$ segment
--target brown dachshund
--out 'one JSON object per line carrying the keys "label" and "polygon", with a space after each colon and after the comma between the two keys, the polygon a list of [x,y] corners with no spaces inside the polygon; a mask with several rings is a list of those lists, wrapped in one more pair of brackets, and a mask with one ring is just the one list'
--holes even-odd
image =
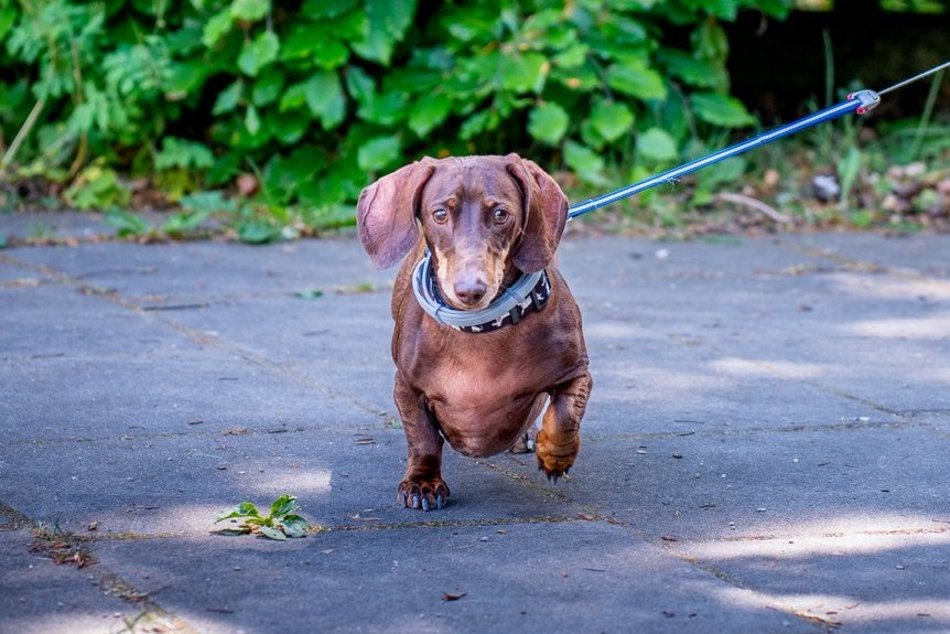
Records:
{"label": "brown dachshund", "polygon": [[[398,504],[417,509],[442,508],[450,494],[440,470],[443,438],[465,456],[482,457],[500,453],[522,439],[547,403],[534,446],[539,468],[554,482],[571,468],[579,449],[579,426],[592,386],[579,309],[564,279],[552,263],[566,220],[568,201],[556,182],[533,162],[511,155],[436,159],[427,157],[386,176],[364,189],[358,202],[358,230],[363,245],[377,268],[387,268],[411,251],[397,275],[391,300],[395,326],[391,349],[396,366],[394,397],[408,442],[408,467],[396,493]],[[514,308],[487,324],[462,327],[443,322],[442,312],[465,316],[488,314],[532,273],[542,276],[524,297],[514,297]],[[428,313],[414,288],[413,276],[418,287],[430,286],[430,296],[444,308]]]}

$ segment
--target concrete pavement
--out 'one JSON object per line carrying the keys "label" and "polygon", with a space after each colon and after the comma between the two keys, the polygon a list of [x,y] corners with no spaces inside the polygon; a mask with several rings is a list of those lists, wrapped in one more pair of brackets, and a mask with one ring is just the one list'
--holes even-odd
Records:
{"label": "concrete pavement", "polygon": [[[569,480],[550,486],[524,454],[472,461],[447,450],[445,474],[454,495],[449,508],[427,514],[396,508],[393,495],[404,466],[405,443],[391,398],[389,272],[374,272],[356,241],[343,238],[252,247],[212,242],[141,245],[112,242],[0,249],[0,632],[464,632],[503,631],[589,632],[929,632],[950,629],[950,237],[823,234],[683,243],[568,235],[560,249],[561,264],[583,310],[595,388],[582,428],[582,452]],[[246,499],[263,506],[283,492],[295,494],[317,531],[286,543],[213,534],[216,513]],[[51,562],[49,548],[36,549],[32,533],[58,527],[97,561],[83,568]],[[82,216],[53,216],[44,230],[85,237],[99,229]],[[0,216],[4,233],[26,235],[24,217]]]}

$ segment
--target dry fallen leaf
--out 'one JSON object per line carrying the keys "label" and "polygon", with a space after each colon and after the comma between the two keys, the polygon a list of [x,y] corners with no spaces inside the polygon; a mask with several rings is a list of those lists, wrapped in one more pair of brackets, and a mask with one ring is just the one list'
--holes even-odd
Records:
{"label": "dry fallen leaf", "polygon": [[442,600],[447,602],[454,601],[458,600],[467,595],[468,594],[463,592],[458,594],[447,593],[443,593]]}

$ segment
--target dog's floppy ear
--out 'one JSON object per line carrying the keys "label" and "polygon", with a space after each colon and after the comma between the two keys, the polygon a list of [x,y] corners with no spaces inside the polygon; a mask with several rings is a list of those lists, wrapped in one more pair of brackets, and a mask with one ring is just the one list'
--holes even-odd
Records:
{"label": "dog's floppy ear", "polygon": [[426,157],[381,178],[364,189],[360,195],[357,208],[357,222],[360,241],[376,267],[380,269],[388,268],[397,262],[414,246],[420,236],[416,214],[423,188],[435,170],[435,160]]}
{"label": "dog's floppy ear", "polygon": [[535,272],[544,269],[552,259],[563,232],[567,217],[568,199],[554,179],[532,161],[522,158],[516,154],[509,154],[507,169],[520,184],[524,195],[525,216],[522,239],[513,256],[514,264],[523,272]]}

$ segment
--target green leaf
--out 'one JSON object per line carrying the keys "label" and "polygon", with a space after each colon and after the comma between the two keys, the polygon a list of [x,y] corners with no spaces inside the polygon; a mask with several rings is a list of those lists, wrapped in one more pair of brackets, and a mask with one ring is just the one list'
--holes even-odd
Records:
{"label": "green leaf", "polygon": [[341,205],[337,204],[326,207],[321,207],[313,210],[305,216],[307,223],[316,228],[321,229],[338,229],[348,227],[352,227],[356,225],[356,219],[355,208],[351,205]]}
{"label": "green leaf", "polygon": [[400,157],[401,143],[400,137],[396,135],[390,136],[380,136],[372,139],[362,144],[358,151],[357,159],[360,169],[371,172],[377,172],[393,164]]}
{"label": "green leaf", "polygon": [[121,206],[128,203],[130,196],[129,190],[123,185],[115,171],[111,168],[103,167],[101,163],[97,162],[83,169],[64,193],[64,200],[78,209],[88,210],[97,209],[107,209],[114,206]]}
{"label": "green leaf", "polygon": [[18,13],[17,9],[12,6],[7,6],[0,8],[0,40],[1,42],[13,25],[17,17]]}
{"label": "green leaf", "polygon": [[233,19],[254,22],[260,20],[266,16],[271,9],[271,5],[270,0],[233,0],[230,9],[230,14]]}
{"label": "green leaf", "polygon": [[755,120],[740,101],[727,95],[716,93],[693,93],[690,97],[690,102],[695,115],[700,119],[709,123],[725,127],[744,127],[754,125]]}
{"label": "green leaf", "polygon": [[283,112],[300,108],[306,103],[306,96],[307,82],[300,82],[289,87],[284,93],[281,98],[278,108],[279,112]]}
{"label": "green leaf", "polygon": [[260,526],[258,530],[263,535],[268,538],[275,540],[283,541],[287,539],[287,536],[280,530],[276,528],[268,526]]}
{"label": "green leaf", "polygon": [[236,507],[230,510],[225,511],[220,514],[216,520],[215,523],[229,519],[240,518],[244,518],[252,516],[259,516],[259,513],[255,505],[249,502],[242,502]]}
{"label": "green leaf", "polygon": [[315,299],[323,297],[324,293],[321,289],[308,289],[300,291],[294,293],[294,296],[303,299]]}
{"label": "green leaf", "polygon": [[356,100],[361,106],[365,106],[372,99],[375,92],[375,82],[363,69],[356,66],[351,66],[346,71],[346,84],[347,90],[352,98]]}
{"label": "green leaf", "polygon": [[734,21],[739,7],[739,2],[736,0],[687,0],[683,3],[692,8],[701,10],[715,17],[728,21]]}
{"label": "green leaf", "polygon": [[493,128],[493,122],[496,126],[498,122],[497,114],[489,110],[483,110],[469,117],[463,122],[458,135],[464,140],[470,139],[484,130]]}
{"label": "green leaf", "polygon": [[295,512],[299,508],[296,502],[296,497],[287,494],[283,494],[273,501],[270,512],[271,516],[277,518],[275,517],[286,515]]}
{"label": "green leaf", "polygon": [[145,236],[151,232],[152,228],[141,216],[130,212],[113,209],[106,214],[106,222],[116,228],[116,237],[123,238]]}
{"label": "green leaf", "polygon": [[499,58],[501,82],[502,87],[517,93],[531,91],[540,92],[549,69],[549,65],[545,57],[541,53],[530,52],[523,55],[503,56]]}
{"label": "green leaf", "polygon": [[698,59],[682,51],[673,49],[665,49],[658,54],[658,58],[665,67],[669,75],[680,78],[688,85],[708,88],[723,87],[727,84],[727,76],[724,68],[706,59]]}
{"label": "green leaf", "polygon": [[161,232],[176,239],[182,238],[197,231],[200,227],[202,223],[208,219],[210,212],[206,211],[196,211],[192,212],[182,212],[174,214],[167,219],[161,226]]}
{"label": "green leaf", "polygon": [[212,213],[217,212],[227,212],[232,213],[236,210],[236,206],[235,202],[226,198],[220,190],[215,190],[211,191],[203,191],[195,192],[184,197],[179,201],[182,208],[192,212]]}
{"label": "green leaf", "polygon": [[333,18],[344,13],[349,11],[357,6],[359,0],[306,0],[303,4],[301,10],[301,15],[312,19],[327,18]]}
{"label": "green leaf", "polygon": [[261,32],[255,39],[245,43],[238,58],[238,66],[243,73],[250,76],[256,76],[262,68],[277,59],[280,47],[279,37],[271,31]]}
{"label": "green leaf", "polygon": [[211,17],[205,25],[202,34],[202,43],[208,48],[214,48],[224,36],[231,30],[233,22],[229,11],[225,9]]}
{"label": "green leaf", "polygon": [[337,68],[345,64],[349,57],[349,50],[343,43],[336,39],[326,38],[313,52],[313,60],[321,67],[328,70]]}
{"label": "green leaf", "polygon": [[255,136],[257,135],[261,128],[260,118],[256,107],[252,105],[247,108],[245,116],[245,126],[250,135]]}
{"label": "green leaf", "polygon": [[641,133],[637,136],[637,153],[646,160],[655,163],[660,163],[672,160],[679,156],[675,140],[666,132],[659,128],[651,128]]}
{"label": "green leaf", "polygon": [[214,155],[208,147],[198,142],[169,136],[164,138],[161,150],[155,156],[155,169],[164,170],[175,168],[196,169],[208,169],[214,164]]}
{"label": "green leaf", "polygon": [[639,60],[632,59],[622,64],[614,64],[607,69],[607,82],[610,87],[625,94],[645,100],[661,100],[666,98],[667,90],[661,75],[655,71],[647,67],[645,63]]}
{"label": "green leaf", "polygon": [[339,78],[333,71],[319,71],[313,75],[305,82],[304,95],[307,104],[311,112],[320,119],[324,129],[332,129],[342,122],[345,116],[346,105],[345,98]]}
{"label": "green leaf", "polygon": [[569,123],[569,115],[561,106],[553,102],[547,102],[538,105],[529,112],[528,125],[528,131],[531,136],[549,145],[556,145],[560,142],[567,130]]}
{"label": "green leaf", "polygon": [[422,137],[442,123],[450,113],[452,106],[452,102],[449,96],[440,92],[424,95],[412,107],[408,121],[409,126],[418,136]]}
{"label": "green leaf", "polygon": [[288,515],[283,518],[280,523],[283,530],[289,537],[298,538],[305,537],[310,524],[303,518],[298,515]]}
{"label": "green leaf", "polygon": [[298,142],[306,132],[309,126],[310,120],[308,115],[300,111],[293,111],[280,113],[271,110],[267,113],[266,120],[266,124],[277,140],[284,145],[292,145]]}
{"label": "green leaf", "polygon": [[577,68],[585,63],[589,49],[586,45],[577,43],[571,46],[553,57],[552,61],[554,65],[564,68]]}
{"label": "green leaf", "polygon": [[403,119],[409,111],[406,107],[407,97],[405,93],[393,91],[375,94],[359,108],[358,115],[366,121],[388,127],[394,125]]}
{"label": "green leaf", "polygon": [[714,20],[703,20],[690,36],[694,51],[698,57],[711,60],[724,61],[727,57],[729,48],[727,35],[722,27]]}
{"label": "green leaf", "polygon": [[249,244],[265,244],[271,242],[280,238],[282,234],[280,228],[276,226],[271,222],[260,219],[250,219],[240,223],[237,229],[239,241]]}
{"label": "green leaf", "polygon": [[576,174],[579,178],[590,183],[600,185],[605,184],[606,180],[603,175],[604,160],[591,149],[573,141],[566,141],[564,145],[564,158],[566,163]]}
{"label": "green leaf", "polygon": [[379,62],[385,66],[389,65],[395,43],[401,40],[415,13],[416,0],[365,0],[365,13],[368,20],[368,31],[364,38],[351,43],[353,50],[364,59]]}
{"label": "green leaf", "polygon": [[274,102],[281,94],[283,90],[285,79],[284,74],[277,70],[272,70],[259,78],[255,81],[252,91],[252,101],[255,106],[265,106]]}
{"label": "green leaf", "polygon": [[697,181],[697,190],[704,190],[710,192],[720,185],[727,183],[731,183],[742,177],[746,170],[747,165],[746,160],[742,157],[737,156],[719,162],[697,172],[696,171],[695,177]]}
{"label": "green leaf", "polygon": [[219,115],[231,112],[237,107],[242,93],[243,83],[241,80],[237,80],[219,93],[212,110],[213,115]]}
{"label": "green leaf", "polygon": [[610,101],[600,101],[594,105],[590,119],[592,126],[603,139],[609,142],[613,142],[628,132],[634,121],[634,115],[626,105]]}

